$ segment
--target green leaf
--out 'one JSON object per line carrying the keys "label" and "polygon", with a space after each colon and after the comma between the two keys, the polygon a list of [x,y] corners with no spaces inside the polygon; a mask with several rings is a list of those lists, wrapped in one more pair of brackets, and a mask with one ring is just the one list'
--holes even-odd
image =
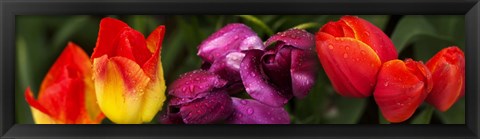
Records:
{"label": "green leaf", "polygon": [[270,36],[273,35],[273,31],[262,21],[254,16],[250,15],[237,15],[240,17],[244,19],[252,22],[263,29],[267,34],[268,35]]}
{"label": "green leaf", "polygon": [[450,109],[445,112],[442,112],[436,111],[436,113],[440,118],[444,124],[465,124],[465,99],[463,98],[461,99],[459,99]]}
{"label": "green leaf", "polygon": [[400,20],[396,27],[395,28],[391,38],[398,52],[401,52],[406,46],[415,41],[416,41],[418,35],[437,35],[436,31],[432,26],[426,19],[424,16],[420,16],[417,15],[413,16],[406,16]]}
{"label": "green leaf", "polygon": [[430,105],[426,105],[426,108],[411,121],[411,124],[429,124],[434,111],[434,107]]}

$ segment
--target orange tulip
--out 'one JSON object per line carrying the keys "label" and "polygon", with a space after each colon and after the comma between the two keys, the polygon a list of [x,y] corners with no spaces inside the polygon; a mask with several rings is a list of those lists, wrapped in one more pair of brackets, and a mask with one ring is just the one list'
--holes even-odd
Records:
{"label": "orange tulip", "polygon": [[91,77],[92,73],[91,68],[91,63],[87,54],[79,47],[73,43],[68,43],[67,46],[53,65],[48,72],[41,85],[37,100],[36,101],[29,87],[26,89],[25,96],[26,100],[30,106],[35,123],[40,124],[96,124],[100,123],[104,116],[101,112],[96,102],[95,93]]}
{"label": "orange tulip", "polygon": [[355,16],[344,16],[338,21],[334,22],[330,22],[323,26],[316,34],[316,48],[320,62],[334,88],[340,95],[344,96],[361,98],[371,96],[376,83],[377,74],[382,64],[383,63],[389,60],[396,59],[398,55],[392,41],[378,28],[376,26],[365,20]]}
{"label": "orange tulip", "polygon": [[165,26],[160,26],[153,31],[147,39],[139,32],[131,28],[126,24],[121,21],[111,18],[105,18],[101,20],[96,46],[91,57],[93,61],[93,77],[98,103],[103,113],[112,121],[116,123],[129,124],[147,122],[151,121],[156,114],[162,107],[165,100],[165,84],[160,54],[161,46],[165,30]]}
{"label": "orange tulip", "polygon": [[378,79],[373,96],[380,109],[384,117],[389,121],[394,123],[403,122],[412,116],[415,111],[422,103],[432,89],[433,84],[431,74],[427,67],[422,62],[414,61],[411,58],[404,61],[398,60],[392,60],[384,63],[378,74]]}
{"label": "orange tulip", "polygon": [[426,100],[429,104],[431,104],[439,110],[442,111],[446,111],[460,98],[464,95],[465,83],[465,59],[463,51],[457,47],[454,46],[443,49],[439,52],[426,63],[426,65],[432,73],[433,83],[433,88]]}

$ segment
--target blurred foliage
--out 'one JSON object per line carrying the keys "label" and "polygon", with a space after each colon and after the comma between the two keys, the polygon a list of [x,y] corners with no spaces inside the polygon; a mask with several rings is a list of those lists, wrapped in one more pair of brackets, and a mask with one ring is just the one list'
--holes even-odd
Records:
{"label": "blurred foliage", "polygon": [[[293,28],[305,29],[311,33],[315,34],[321,26],[330,21],[337,21],[342,15],[214,15],[192,16],[187,15],[177,16],[164,16],[142,15],[129,16],[105,15],[122,20],[146,36],[159,25],[166,25],[166,32],[162,50],[162,62],[164,69],[167,86],[181,74],[199,68],[202,61],[196,54],[198,45],[212,33],[229,23],[240,22],[249,26],[264,40],[274,33]],[[16,107],[15,111],[17,123],[33,123],[30,109],[24,98],[24,92],[27,87],[31,87],[32,91],[37,93],[40,85],[45,75],[68,41],[76,43],[82,47],[89,55],[95,46],[100,20],[103,16],[85,16],[16,16],[16,79],[15,84],[16,90],[15,94]],[[456,45],[465,51],[465,32],[463,16],[443,16],[438,15],[420,16],[359,15],[369,21],[386,32],[390,36],[398,51],[401,59],[409,57],[426,62],[431,57],[441,49],[451,45]],[[335,92],[323,70],[320,68],[317,83],[305,99],[292,99],[286,107],[294,124],[327,124],[388,123],[379,112],[372,97],[364,99],[357,99],[341,97]],[[460,124],[465,124],[465,100],[461,98],[451,109],[446,112],[433,111],[428,104],[423,104],[406,123],[429,123]],[[110,123],[107,118],[103,123]],[[155,119],[152,123],[156,123]]]}

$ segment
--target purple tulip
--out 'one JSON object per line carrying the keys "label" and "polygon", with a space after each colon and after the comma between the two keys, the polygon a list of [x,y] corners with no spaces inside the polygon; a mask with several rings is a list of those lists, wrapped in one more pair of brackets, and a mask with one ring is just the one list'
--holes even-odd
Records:
{"label": "purple tulip", "polygon": [[[253,124],[290,124],[290,117],[283,107],[292,97],[304,98],[315,83],[318,63],[314,50],[314,36],[304,30],[292,29],[278,33],[269,38],[264,45],[260,38],[249,27],[242,24],[234,23],[226,26],[214,33],[201,43],[197,54],[204,60],[201,69],[184,74],[170,85],[168,93],[171,97],[169,103],[167,114],[162,117],[161,122],[166,123],[203,124],[212,123]],[[254,99],[244,99],[231,97],[229,96],[244,90]]]}
{"label": "purple tulip", "polygon": [[257,50],[251,50],[243,51],[247,54],[241,64],[240,74],[247,92],[253,98],[259,101],[272,106],[282,106],[285,104],[294,96],[301,98],[305,97],[313,86],[316,79],[316,72],[318,68],[315,52],[313,51],[314,45],[314,36],[303,30],[292,29],[278,33],[267,40],[266,44],[269,45],[276,42],[276,44],[265,51]]}

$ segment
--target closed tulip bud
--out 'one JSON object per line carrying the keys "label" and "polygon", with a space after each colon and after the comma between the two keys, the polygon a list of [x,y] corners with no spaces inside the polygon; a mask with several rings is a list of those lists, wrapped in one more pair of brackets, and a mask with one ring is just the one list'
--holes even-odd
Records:
{"label": "closed tulip bud", "polygon": [[399,57],[391,40],[377,27],[365,20],[354,16],[345,16],[336,22],[330,22],[323,26],[316,34],[316,48],[320,62],[323,67],[335,90],[340,94],[344,96],[361,98],[371,96],[376,83],[377,75],[382,63]]}
{"label": "closed tulip bud", "polygon": [[465,60],[464,53],[457,47],[453,46],[444,49],[439,52],[426,63],[426,65],[430,70],[432,74],[433,84],[433,88],[431,92],[427,97],[426,101],[441,111],[446,111],[460,98],[464,95],[465,81]]}
{"label": "closed tulip bud", "polygon": [[433,86],[431,73],[428,69],[422,62],[414,61],[411,58],[404,61],[398,60],[392,60],[384,63],[378,74],[378,79],[374,93],[374,98],[380,109],[384,117],[389,121],[393,123],[403,122],[412,116],[415,111],[425,99],[430,91],[431,91]]}
{"label": "closed tulip bud", "polygon": [[96,103],[95,92],[91,78],[92,73],[91,68],[91,63],[86,53],[80,48],[80,47],[70,42],[50,69],[41,84],[37,99],[36,101],[31,90],[27,88],[25,95],[26,100],[30,106],[34,120],[36,124],[97,124],[101,122],[104,117]]}
{"label": "closed tulip bud", "polygon": [[96,96],[100,107],[104,114],[112,121],[116,123],[129,124],[136,123],[149,122],[162,107],[165,100],[165,84],[160,54],[163,37],[165,30],[164,26],[159,26],[145,39],[141,33],[131,28],[126,24],[118,20],[111,18],[105,18],[101,20],[96,46],[91,57],[93,61],[93,78],[96,91]]}

